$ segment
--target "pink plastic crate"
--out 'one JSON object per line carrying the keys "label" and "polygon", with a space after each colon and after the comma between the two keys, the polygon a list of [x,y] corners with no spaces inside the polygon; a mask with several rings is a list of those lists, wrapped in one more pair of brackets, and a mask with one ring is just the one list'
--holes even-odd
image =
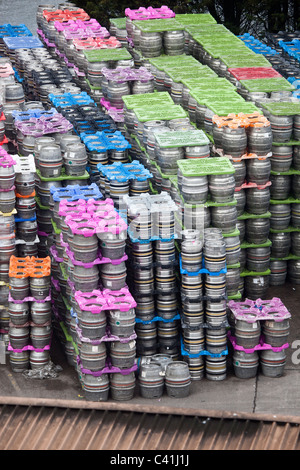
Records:
{"label": "pink plastic crate", "polygon": [[76,49],[78,50],[95,49],[120,48],[122,47],[121,43],[114,37],[112,36],[108,38],[100,38],[88,37],[85,39],[81,39],[77,38],[73,40],[73,43]]}
{"label": "pink plastic crate", "polygon": [[168,7],[163,5],[159,8],[147,7],[149,8],[141,7],[137,8],[139,9],[131,10],[130,8],[126,8],[125,11],[125,16],[132,20],[138,20],[157,19],[170,18],[175,17],[175,13]]}
{"label": "pink plastic crate", "polygon": [[2,78],[7,77],[14,74],[14,71],[11,65],[12,64],[6,63],[1,65],[0,66],[0,77]]}

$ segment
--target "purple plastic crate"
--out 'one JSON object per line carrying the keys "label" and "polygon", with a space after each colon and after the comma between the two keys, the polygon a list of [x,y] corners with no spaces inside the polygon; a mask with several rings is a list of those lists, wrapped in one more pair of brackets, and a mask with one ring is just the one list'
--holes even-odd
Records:
{"label": "purple plastic crate", "polygon": [[272,320],[276,322],[280,322],[286,319],[292,317],[290,313],[281,300],[281,299],[275,297],[270,300],[266,300],[258,299],[254,301],[247,299],[244,301],[239,302],[231,300],[228,302],[228,306],[236,319],[245,321],[249,323],[253,323],[257,321],[264,320]]}

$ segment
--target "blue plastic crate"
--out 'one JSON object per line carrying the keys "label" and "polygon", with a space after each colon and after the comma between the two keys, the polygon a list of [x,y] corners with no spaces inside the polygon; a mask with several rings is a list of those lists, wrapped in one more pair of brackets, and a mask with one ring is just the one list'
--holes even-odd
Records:
{"label": "blue plastic crate", "polygon": [[3,41],[7,49],[12,50],[23,48],[31,49],[36,48],[43,48],[44,46],[43,44],[38,37],[32,36],[25,36],[23,37],[5,37],[4,36]]}
{"label": "blue plastic crate", "polygon": [[98,200],[104,198],[98,187],[95,183],[93,183],[85,186],[75,185],[69,185],[65,187],[60,188],[54,187],[50,187],[50,192],[55,202],[59,202],[64,199],[66,199],[69,201],[75,201],[81,199],[85,200],[92,199]]}
{"label": "blue plastic crate", "polygon": [[194,354],[190,353],[185,349],[183,340],[181,337],[181,355],[183,356],[187,356],[191,358],[196,358],[200,356],[206,355],[212,357],[220,357],[226,355],[228,355],[228,350],[227,348],[220,353],[210,353],[209,351],[205,350],[203,350],[198,353]]}
{"label": "blue plastic crate", "polygon": [[121,162],[116,162],[110,165],[97,164],[97,168],[101,174],[105,176],[109,181],[115,181],[123,182],[133,180],[144,181],[151,178],[152,174],[141,164],[137,161],[133,161],[133,162],[125,164]]}
{"label": "blue plastic crate", "polygon": [[31,31],[27,28],[25,24],[13,25],[6,23],[8,24],[4,24],[0,25],[0,37],[6,37],[4,36],[10,37],[31,36],[33,36],[32,35]]}
{"label": "blue plastic crate", "polygon": [[57,112],[55,108],[51,108],[50,110],[38,109],[30,109],[26,111],[15,111],[17,110],[12,111],[12,117],[16,120],[26,121],[27,120],[33,118],[39,118],[43,116],[52,116],[57,113]]}
{"label": "blue plastic crate", "polygon": [[182,258],[180,253],[179,257],[180,273],[182,274],[186,274],[190,276],[196,276],[200,274],[208,274],[214,276],[218,276],[221,274],[226,274],[227,272],[227,267],[215,272],[208,270],[205,266],[205,262],[203,257],[202,264],[202,268],[199,270],[195,272],[190,272],[182,268]]}
{"label": "blue plastic crate", "polygon": [[297,90],[294,92],[293,92],[292,96],[300,100],[300,89],[298,90]]}
{"label": "blue plastic crate", "polygon": [[159,321],[166,323],[172,322],[178,320],[180,320],[180,314],[178,313],[173,317],[169,319],[165,319],[159,316],[156,316],[154,317],[150,320],[146,321],[136,317],[135,320],[136,323],[146,324],[150,324],[154,322]]}
{"label": "blue plastic crate", "polygon": [[15,223],[24,222],[30,221],[34,221],[37,220],[36,215],[33,217],[26,219],[22,218],[17,215],[15,215]]}
{"label": "blue plastic crate", "polygon": [[85,92],[83,92],[76,94],[66,93],[59,95],[50,94],[48,95],[49,99],[56,108],[59,107],[65,107],[81,105],[92,105],[96,106],[96,104],[94,100]]}
{"label": "blue plastic crate", "polygon": [[127,141],[120,131],[110,132],[100,132],[98,131],[93,134],[87,133],[81,133],[80,136],[82,141],[86,146],[89,151],[103,151],[104,147],[107,150],[121,149],[124,150],[131,148],[131,144]]}

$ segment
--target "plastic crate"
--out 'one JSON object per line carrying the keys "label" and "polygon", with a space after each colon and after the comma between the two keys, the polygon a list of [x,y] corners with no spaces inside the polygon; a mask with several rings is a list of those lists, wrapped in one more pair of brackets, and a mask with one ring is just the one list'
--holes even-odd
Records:
{"label": "plastic crate", "polygon": [[13,25],[6,23],[8,24],[4,24],[0,25],[0,38],[2,38],[6,36],[10,37],[31,36],[33,36],[32,35],[31,31],[27,28],[25,24]]}
{"label": "plastic crate", "polygon": [[78,105],[81,106],[88,105],[92,105],[96,106],[96,104],[92,98],[85,92],[83,92],[76,94],[68,93],[64,93],[60,95],[55,95],[51,93],[48,96],[49,99],[54,106],[55,108],[64,107],[74,106]]}
{"label": "plastic crate", "polygon": [[167,107],[160,105],[148,107],[147,106],[134,109],[137,118],[140,122],[144,122],[156,120],[164,120],[168,121],[173,119],[184,118],[188,116],[187,112],[179,105],[172,104]]}
{"label": "plastic crate", "polygon": [[51,187],[50,192],[54,201],[59,202],[63,199],[67,199],[68,201],[85,200],[93,199],[94,200],[102,199],[103,198],[102,194],[99,189],[95,183],[85,186],[75,185],[71,185],[61,188]]}
{"label": "plastic crate", "polygon": [[211,158],[195,159],[191,160],[187,159],[177,161],[177,165],[183,176],[187,177],[191,177],[207,175],[213,175],[232,174],[236,172],[230,160],[225,157],[220,157],[218,158]]}
{"label": "plastic crate", "polygon": [[164,148],[188,147],[191,146],[203,146],[209,144],[209,140],[202,130],[195,129],[188,132],[183,131],[179,131],[164,133],[158,134],[160,133],[155,133],[155,138],[159,147]]}
{"label": "plastic crate", "polygon": [[143,7],[139,7],[138,9],[134,9],[126,8],[125,11],[125,16],[132,20],[144,20],[155,19],[170,18],[175,17],[175,12],[173,12],[170,8],[166,6],[162,6],[159,8],[154,8],[150,6],[150,7],[147,8]]}
{"label": "plastic crate", "polygon": [[288,102],[281,101],[281,102],[266,103],[262,103],[262,107],[267,110],[270,114],[279,116],[282,115],[299,115],[300,113],[300,103]]}
{"label": "plastic crate", "polygon": [[283,91],[294,91],[295,87],[291,84],[283,77],[275,78],[267,78],[244,80],[240,80],[240,83],[250,92],[262,92]]}
{"label": "plastic crate", "polygon": [[36,36],[29,36],[23,37],[19,36],[21,37],[4,37],[3,40],[7,50],[14,50],[22,48],[32,49],[36,48],[40,48],[44,47],[44,46],[41,40]]}
{"label": "plastic crate", "polygon": [[97,151],[97,149],[104,149],[109,150],[118,149],[122,148],[123,150],[131,148],[131,146],[125,138],[120,131],[109,133],[101,132],[97,132],[94,134],[80,134],[82,141],[86,146],[89,151]]}
{"label": "plastic crate", "polygon": [[117,48],[115,49],[102,49],[88,50],[84,50],[83,52],[88,62],[96,62],[109,61],[128,60],[132,60],[132,57],[130,53],[124,48]]}
{"label": "plastic crate", "polygon": [[124,164],[120,162],[116,162],[110,165],[106,165],[98,164],[97,168],[101,174],[105,176],[108,181],[115,181],[123,182],[132,180],[143,181],[149,179],[153,176],[142,164],[135,160],[130,163]]}
{"label": "plastic crate", "polygon": [[217,23],[217,22],[213,16],[209,13],[197,13],[193,14],[176,14],[176,20],[182,24],[187,25],[195,25],[198,27],[196,28],[202,27],[205,25],[209,26],[218,24]]}
{"label": "plastic crate", "polygon": [[160,105],[162,106],[175,105],[169,93],[167,92],[152,92],[154,93],[149,93],[134,95],[124,95],[122,98],[125,105],[127,109],[133,109],[149,105],[150,106],[156,106]]}
{"label": "plastic crate", "polygon": [[221,61],[229,68],[253,67],[272,67],[272,65],[263,55],[259,55],[254,53],[246,54],[228,54],[225,53],[220,56]]}
{"label": "plastic crate", "polygon": [[145,33],[147,33],[173,31],[183,30],[184,26],[177,21],[175,16],[175,18],[155,19],[150,19],[146,21],[138,20],[134,20],[134,26],[138,29]]}
{"label": "plastic crate", "polygon": [[238,80],[243,80],[263,78],[272,78],[276,77],[278,78],[283,76],[273,68],[271,67],[242,67],[240,68],[229,68],[228,70],[231,74],[234,77]]}

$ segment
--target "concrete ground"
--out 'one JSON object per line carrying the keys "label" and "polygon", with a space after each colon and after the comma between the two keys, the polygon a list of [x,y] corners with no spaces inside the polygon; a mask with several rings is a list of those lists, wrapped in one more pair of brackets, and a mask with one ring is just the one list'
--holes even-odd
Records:
{"label": "concrete ground", "polygon": [[51,0],[47,1],[37,0],[1,0],[0,5],[0,24],[10,24],[14,26],[16,25],[23,24],[29,29],[34,36],[36,36],[37,25],[36,22],[36,12],[39,5],[43,5],[47,4],[54,5],[56,8],[59,4],[64,3],[63,0]]}
{"label": "concrete ground", "polygon": [[[300,416],[300,317],[299,313],[300,297],[300,287],[288,283],[284,286],[270,288],[268,298],[280,297],[292,315],[289,342],[290,346],[287,350],[287,360],[283,376],[278,378],[268,378],[260,372],[255,378],[247,379],[240,379],[236,377],[230,364],[231,353],[228,357],[228,369],[226,379],[221,381],[211,381],[205,378],[199,381],[192,382],[190,395],[186,398],[178,399],[168,397],[165,391],[161,398],[153,400],[145,399],[140,396],[137,388],[134,398],[126,403],[130,409],[130,404],[139,405],[154,405],[160,407],[169,407],[191,409],[211,410],[234,413],[246,413],[269,414],[277,416]],[[54,399],[66,401],[66,407],[73,401],[86,401],[78,379],[77,373],[74,368],[68,364],[66,357],[59,342],[54,338],[51,348],[51,359],[53,363],[62,367],[57,378],[35,379],[29,379],[20,374],[12,372],[9,363],[0,366],[0,395],[2,404],[4,398],[21,397],[31,399]]]}
{"label": "concrete ground", "polygon": [[[130,410],[130,404],[165,406],[177,408],[213,410],[235,412],[255,413],[259,414],[263,413],[277,415],[300,416],[300,314],[299,310],[300,302],[300,287],[287,283],[284,287],[270,288],[268,298],[280,297],[292,314],[290,338],[284,375],[279,378],[268,378],[259,373],[256,378],[246,380],[238,379],[229,367],[226,379],[222,381],[210,381],[206,379],[192,383],[190,396],[185,399],[179,399],[169,398],[165,392],[161,399],[149,401],[140,397],[137,389],[134,399],[127,403]],[[16,397],[22,397],[30,399],[57,399],[66,401],[66,407],[71,401],[85,400],[75,369],[67,363],[66,358],[59,343],[54,339],[51,350],[51,358],[54,364],[60,365],[62,369],[57,378],[50,378],[42,380],[25,378],[22,374],[12,373],[9,364],[0,365],[0,392],[1,402]],[[1,24],[9,23],[15,25],[23,23],[36,35],[36,8],[43,3],[39,0],[0,0],[0,12]],[[62,1],[50,0],[50,4],[57,6]]]}

